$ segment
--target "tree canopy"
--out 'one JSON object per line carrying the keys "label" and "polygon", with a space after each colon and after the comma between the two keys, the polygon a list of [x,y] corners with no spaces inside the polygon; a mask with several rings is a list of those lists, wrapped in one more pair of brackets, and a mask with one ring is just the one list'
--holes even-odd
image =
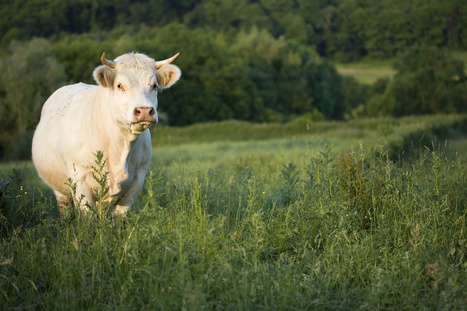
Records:
{"label": "tree canopy", "polygon": [[125,0],[118,1],[103,0],[4,0],[0,7],[0,33],[2,33],[2,46],[6,47],[12,39],[28,39],[35,36],[50,37],[60,33],[81,33],[107,31],[119,26],[138,25],[145,25],[149,27],[161,27],[175,22],[184,24],[191,28],[202,28],[223,32],[231,29],[248,30],[254,26],[266,30],[274,37],[284,36],[305,45],[313,46],[321,56],[343,60],[353,60],[368,55],[379,57],[395,56],[407,47],[416,44],[430,45],[438,47],[467,48],[467,3],[462,0],[412,0],[408,1],[394,0],[260,0]]}
{"label": "tree canopy", "polygon": [[394,78],[389,82],[383,92],[373,98],[369,105],[370,115],[377,115],[383,114],[397,116],[420,114],[447,113],[465,112],[467,99],[467,80],[463,63],[454,59],[447,53],[434,47],[418,46],[413,46],[399,56],[394,64],[394,68],[398,71]]}

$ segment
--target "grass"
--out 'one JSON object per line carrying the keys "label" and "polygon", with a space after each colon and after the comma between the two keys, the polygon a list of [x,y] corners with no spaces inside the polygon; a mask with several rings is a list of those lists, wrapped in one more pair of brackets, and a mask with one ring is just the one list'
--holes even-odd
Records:
{"label": "grass", "polygon": [[461,50],[451,50],[450,52],[453,57],[458,60],[463,62],[464,64],[464,70],[467,75],[467,51]]}
{"label": "grass", "polygon": [[[386,144],[389,151],[398,153],[410,148],[411,141],[416,140],[421,143],[428,144],[437,136],[439,139],[454,138],[465,128],[466,115],[440,115],[438,116],[415,116],[396,119],[392,118],[385,118],[365,119],[342,122],[335,121],[329,122],[316,122],[301,118],[286,124],[276,124],[272,123],[256,124],[238,121],[228,121],[193,125],[186,127],[157,127],[153,129],[153,143],[156,148],[162,147],[175,152],[185,154],[190,157],[195,156],[200,152],[186,152],[188,146],[200,149],[204,149],[204,144],[211,145],[211,148],[222,148],[210,144],[217,142],[232,150],[233,142],[239,142],[247,145],[251,142],[268,142],[275,141],[276,147],[283,142],[293,143],[298,142],[314,144],[325,141],[341,147],[358,144],[359,140],[365,140],[369,145]],[[179,152],[175,147],[185,145]]]}
{"label": "grass", "polygon": [[[153,162],[137,204],[125,220],[59,219],[50,191],[40,188],[29,163],[16,168],[10,164],[0,165],[0,174],[12,176],[10,186],[0,200],[2,215],[0,245],[0,309],[79,309],[242,310],[271,309],[275,310],[436,309],[462,310],[466,304],[467,265],[466,256],[467,171],[465,154],[455,152],[465,147],[465,115],[360,121],[356,123],[311,124],[299,133],[290,124],[275,132],[261,124],[257,134],[249,129],[258,125],[240,124],[237,134],[225,140],[215,138],[222,129],[229,132],[235,129],[236,123],[198,125],[198,129],[173,129],[174,140],[163,140],[171,129],[157,128]],[[271,136],[263,137],[262,129]]]}
{"label": "grass", "polygon": [[[381,78],[391,78],[398,72],[392,68],[393,63],[395,59],[377,59],[365,58],[356,62],[346,63],[336,63],[335,65],[339,74],[352,76],[361,83],[366,84],[372,84]],[[451,54],[453,58],[463,62],[466,74],[467,74],[467,52],[462,50],[448,50],[447,52]]]}
{"label": "grass", "polygon": [[350,63],[341,63],[335,64],[338,72],[343,75],[348,75],[352,76],[361,83],[366,84],[372,84],[376,81],[381,78],[391,78],[397,72],[391,67],[395,59],[386,59],[382,60],[376,59],[364,59],[359,61]]}

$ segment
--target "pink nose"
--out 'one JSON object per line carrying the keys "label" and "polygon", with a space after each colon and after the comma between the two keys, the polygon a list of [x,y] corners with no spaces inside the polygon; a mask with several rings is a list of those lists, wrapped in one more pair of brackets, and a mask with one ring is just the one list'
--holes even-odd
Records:
{"label": "pink nose", "polygon": [[155,112],[154,108],[150,107],[138,107],[134,109],[134,116],[136,120],[136,122],[155,122]]}

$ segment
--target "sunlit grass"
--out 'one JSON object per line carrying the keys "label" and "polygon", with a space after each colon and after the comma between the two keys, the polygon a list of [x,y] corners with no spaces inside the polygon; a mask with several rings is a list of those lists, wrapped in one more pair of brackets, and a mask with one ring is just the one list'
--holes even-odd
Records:
{"label": "sunlit grass", "polygon": [[343,75],[347,75],[352,76],[360,82],[364,84],[371,84],[381,78],[392,78],[396,72],[392,67],[394,59],[387,59],[383,60],[373,59],[364,59],[359,61],[350,63],[341,63],[335,64],[338,72]]}
{"label": "sunlit grass", "polygon": [[[392,78],[397,72],[392,66],[395,59],[377,59],[365,58],[356,62],[344,63],[336,63],[335,65],[337,70],[340,74],[354,77],[358,81],[364,84],[372,84],[381,78]],[[463,62],[465,71],[467,74],[467,52],[459,50],[448,50],[447,52],[451,54],[454,58]]]}
{"label": "sunlit grass", "polygon": [[448,52],[454,57],[454,58],[463,62],[464,64],[464,70],[467,75],[467,52],[462,50],[452,50]]}

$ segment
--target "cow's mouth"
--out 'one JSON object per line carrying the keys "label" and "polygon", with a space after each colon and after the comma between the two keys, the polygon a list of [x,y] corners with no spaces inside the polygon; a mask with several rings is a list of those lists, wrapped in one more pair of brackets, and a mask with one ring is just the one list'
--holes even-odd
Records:
{"label": "cow's mouth", "polygon": [[130,123],[128,127],[129,132],[132,134],[140,134],[144,131],[150,127],[155,123],[152,122],[137,122],[133,123]]}

